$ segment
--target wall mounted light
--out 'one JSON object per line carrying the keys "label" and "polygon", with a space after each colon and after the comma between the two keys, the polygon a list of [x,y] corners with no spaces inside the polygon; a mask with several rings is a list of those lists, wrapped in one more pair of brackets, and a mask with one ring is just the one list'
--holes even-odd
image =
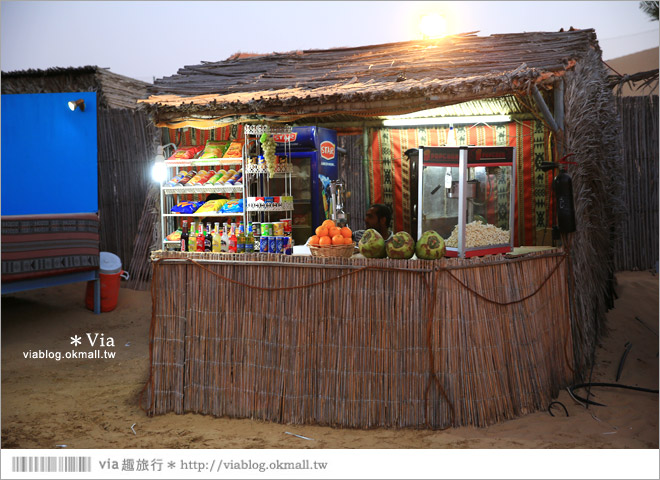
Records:
{"label": "wall mounted light", "polygon": [[161,183],[166,180],[167,172],[167,168],[165,164],[165,158],[164,153],[166,148],[170,147],[176,148],[176,145],[174,143],[170,143],[163,146],[157,146],[157,154],[154,160],[154,163],[152,167],[151,174],[153,180],[158,183]]}
{"label": "wall mounted light", "polygon": [[83,99],[79,99],[75,101],[69,101],[68,103],[68,107],[69,107],[71,111],[73,111],[77,108],[79,108],[83,113],[85,109],[85,103]]}

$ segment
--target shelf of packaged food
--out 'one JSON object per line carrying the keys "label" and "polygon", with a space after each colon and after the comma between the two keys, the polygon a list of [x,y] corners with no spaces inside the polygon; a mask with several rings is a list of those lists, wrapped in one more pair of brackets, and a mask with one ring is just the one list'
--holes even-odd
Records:
{"label": "shelf of packaged food", "polygon": [[241,156],[236,158],[223,158],[201,159],[192,159],[170,160],[165,160],[165,165],[170,168],[175,167],[205,166],[213,166],[218,165],[222,166],[241,165],[243,160]]}
{"label": "shelf of packaged food", "polygon": [[232,217],[243,216],[243,212],[231,213],[206,212],[205,212],[203,213],[181,214],[163,214],[162,217],[183,217],[181,218],[190,217]]}
{"label": "shelf of packaged food", "polygon": [[241,156],[236,158],[222,158],[204,159],[200,159],[192,160],[191,165],[194,166],[214,166],[218,165],[221,166],[226,166],[237,165],[242,164],[242,160]]}
{"label": "shelf of packaged food", "polygon": [[290,204],[287,208],[286,206],[280,207],[276,207],[265,209],[249,208],[248,207],[247,212],[254,213],[263,213],[276,212],[293,211],[293,209]]}
{"label": "shelf of packaged food", "polygon": [[243,193],[243,187],[241,183],[240,185],[219,185],[203,186],[205,185],[197,186],[197,185],[189,187],[181,186],[167,187],[163,187],[163,194],[194,194],[199,193],[203,194],[216,193]]}

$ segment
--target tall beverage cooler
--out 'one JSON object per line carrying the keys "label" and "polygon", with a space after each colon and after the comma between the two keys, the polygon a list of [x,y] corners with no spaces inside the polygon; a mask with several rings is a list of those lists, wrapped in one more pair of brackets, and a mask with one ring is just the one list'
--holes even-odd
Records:
{"label": "tall beverage cooler", "polygon": [[304,244],[313,233],[315,228],[330,216],[330,182],[338,178],[337,151],[337,134],[335,130],[313,126],[293,127],[290,133],[277,134],[273,135],[276,145],[276,155],[286,156],[290,158],[293,165],[292,184],[292,194],[294,201],[294,210],[292,216],[292,231],[295,244],[300,245]]}

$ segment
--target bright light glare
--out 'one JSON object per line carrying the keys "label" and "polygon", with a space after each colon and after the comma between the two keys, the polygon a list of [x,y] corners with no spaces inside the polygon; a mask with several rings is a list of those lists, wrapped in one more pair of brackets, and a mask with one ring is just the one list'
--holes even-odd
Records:
{"label": "bright light glare", "polygon": [[161,183],[166,180],[167,170],[166,165],[162,162],[158,161],[154,163],[151,172],[153,180],[158,183]]}
{"label": "bright light glare", "polygon": [[446,35],[447,26],[445,18],[441,15],[436,13],[433,13],[422,16],[419,26],[420,30],[425,38],[438,38]]}

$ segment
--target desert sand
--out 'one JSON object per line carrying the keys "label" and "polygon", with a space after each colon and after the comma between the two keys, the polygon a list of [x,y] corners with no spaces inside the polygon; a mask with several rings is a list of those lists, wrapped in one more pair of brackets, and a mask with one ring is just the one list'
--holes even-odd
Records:
{"label": "desert sand", "polygon": [[[96,315],[84,307],[85,284],[73,284],[2,296],[2,448],[55,448],[59,445],[75,448],[113,449],[117,448],[312,449],[517,449],[521,448],[584,449],[658,449],[658,394],[613,388],[592,388],[592,399],[606,405],[585,407],[576,403],[564,389],[556,399],[566,407],[568,417],[559,405],[552,412],[541,411],[485,428],[462,427],[440,431],[405,429],[352,430],[309,425],[284,425],[249,419],[215,418],[197,414],[169,414],[150,418],[139,408],[138,397],[148,376],[148,335],[151,312],[151,292],[120,289],[118,308],[111,312]],[[613,383],[628,341],[632,346],[622,367],[619,384],[658,389],[658,276],[653,272],[619,272],[615,308],[608,313],[608,332],[597,349],[591,381]],[[72,351],[71,336],[82,336],[84,343],[77,350],[93,350],[85,336],[87,332],[99,334],[96,342],[113,340],[114,347],[104,348],[117,354],[115,359],[25,359],[25,351],[63,352]],[[307,437],[312,440],[286,435],[287,431]]]}

